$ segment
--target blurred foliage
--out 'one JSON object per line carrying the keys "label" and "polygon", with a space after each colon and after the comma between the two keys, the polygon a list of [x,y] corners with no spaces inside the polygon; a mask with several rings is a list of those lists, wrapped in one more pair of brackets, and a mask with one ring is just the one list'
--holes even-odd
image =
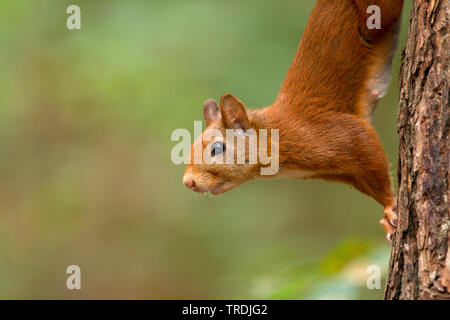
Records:
{"label": "blurred foliage", "polygon": [[[206,197],[189,192],[181,183],[184,168],[170,162],[171,132],[177,128],[193,129],[193,121],[201,118],[203,101],[211,97],[218,99],[225,92],[232,92],[250,106],[259,107],[270,104],[276,96],[295,51],[314,1],[262,0],[257,2],[227,1],[98,0],[70,1],[46,0],[1,0],[0,5],[0,298],[266,298],[382,298],[382,290],[367,290],[363,276],[355,280],[359,287],[346,278],[346,270],[362,258],[386,268],[386,263],[378,256],[387,257],[389,250],[378,222],[383,210],[377,203],[344,185],[313,181],[280,180],[251,182],[218,198]],[[395,164],[397,145],[396,127],[397,91],[395,80],[387,95],[378,106],[374,121],[391,163]],[[65,288],[66,266],[78,264],[82,271],[82,291],[70,291]],[[66,7],[78,3],[82,12],[82,30],[66,29]],[[400,47],[404,46],[408,20],[404,19]],[[398,78],[399,52],[396,57],[393,79]],[[346,236],[356,240],[338,243]],[[280,270],[291,270],[278,277]]]}
{"label": "blurred foliage", "polygon": [[[340,243],[332,250],[322,258],[315,261],[301,265],[280,275],[265,279],[266,283],[271,283],[273,287],[277,287],[269,297],[272,299],[297,299],[301,298],[312,299],[352,299],[361,298],[360,291],[365,293],[364,298],[371,298],[370,291],[366,286],[366,282],[371,273],[367,273],[367,268],[371,265],[379,266],[381,270],[387,264],[389,259],[388,252],[384,246],[375,247],[374,244],[362,239],[347,239]],[[380,292],[376,292],[374,297],[380,298]],[[386,273],[380,275],[385,279]]]}

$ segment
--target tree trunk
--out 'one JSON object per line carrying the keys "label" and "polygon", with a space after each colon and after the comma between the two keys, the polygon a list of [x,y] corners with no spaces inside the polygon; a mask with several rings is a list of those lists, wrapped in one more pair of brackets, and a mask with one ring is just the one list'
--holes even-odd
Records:
{"label": "tree trunk", "polygon": [[399,186],[397,200],[398,228],[393,242],[385,294],[385,299],[450,299],[449,187],[448,169],[450,164],[449,151],[449,87],[448,83],[449,73],[449,41],[448,26],[450,14],[449,0],[414,0],[410,21],[409,35],[403,57],[399,81],[400,95],[398,124],[400,141],[399,146],[398,177]]}

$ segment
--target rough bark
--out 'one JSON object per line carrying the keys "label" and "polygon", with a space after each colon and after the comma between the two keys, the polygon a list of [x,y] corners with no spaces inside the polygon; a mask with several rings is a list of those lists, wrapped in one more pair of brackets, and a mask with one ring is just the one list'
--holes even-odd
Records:
{"label": "rough bark", "polygon": [[393,242],[385,294],[385,299],[450,299],[449,184],[448,170],[450,165],[449,150],[449,69],[449,40],[448,27],[450,12],[449,0],[414,0],[411,14],[408,40],[405,48],[399,80],[400,94],[398,125],[400,141],[399,145],[398,178],[399,186],[397,199],[398,227]]}

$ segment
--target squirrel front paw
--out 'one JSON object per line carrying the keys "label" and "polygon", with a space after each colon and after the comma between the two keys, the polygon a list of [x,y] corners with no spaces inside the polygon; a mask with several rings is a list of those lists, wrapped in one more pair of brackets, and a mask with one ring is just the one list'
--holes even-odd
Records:
{"label": "squirrel front paw", "polygon": [[389,206],[385,208],[384,212],[384,216],[380,221],[380,223],[383,227],[386,233],[386,235],[387,241],[392,243],[392,239],[395,232],[397,225],[397,221],[396,206],[395,204]]}

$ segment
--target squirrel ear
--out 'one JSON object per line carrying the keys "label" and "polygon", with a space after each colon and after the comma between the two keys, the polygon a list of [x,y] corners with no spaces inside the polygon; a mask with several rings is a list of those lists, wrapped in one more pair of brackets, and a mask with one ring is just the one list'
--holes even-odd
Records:
{"label": "squirrel ear", "polygon": [[224,119],[224,123],[227,128],[241,129],[245,131],[250,128],[250,123],[248,117],[244,104],[239,100],[231,94],[226,94],[222,96],[220,103],[221,107],[222,118]]}
{"label": "squirrel ear", "polygon": [[221,118],[221,116],[219,108],[217,104],[213,99],[208,99],[210,100],[205,101],[203,108],[203,113],[205,121],[207,126],[214,121],[215,121]]}

